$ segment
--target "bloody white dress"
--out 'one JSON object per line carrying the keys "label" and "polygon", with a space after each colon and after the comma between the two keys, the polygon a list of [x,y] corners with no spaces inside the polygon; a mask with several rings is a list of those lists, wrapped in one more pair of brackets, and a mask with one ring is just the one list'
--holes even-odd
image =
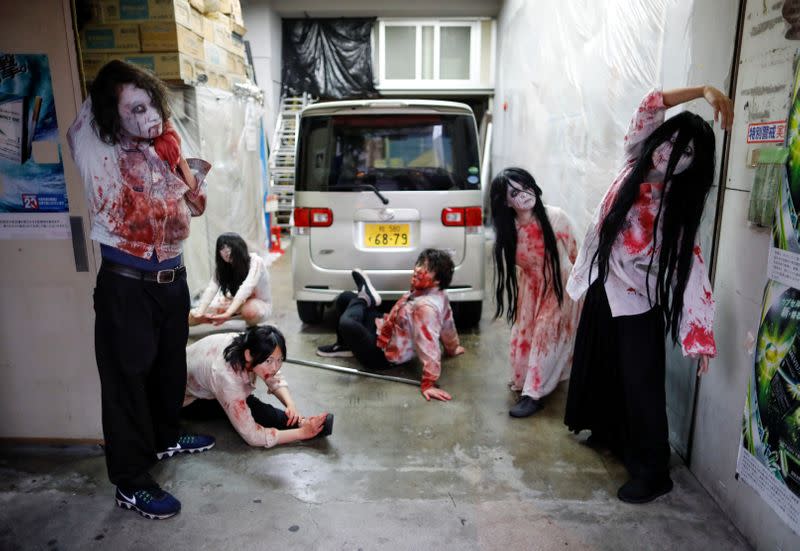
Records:
{"label": "bloody white dress", "polygon": [[563,288],[563,301],[560,306],[551,281],[551,267],[545,266],[545,250],[541,226],[535,217],[529,224],[517,224],[517,245],[516,260],[518,285],[517,318],[512,326],[510,360],[512,371],[511,388],[535,399],[539,399],[551,393],[559,382],[568,378],[572,362],[572,355],[576,331],[580,313],[580,302],[573,301],[566,291],[566,283],[577,254],[577,246],[571,223],[563,211],[555,207],[547,206],[546,211],[556,237],[560,266],[560,275]]}

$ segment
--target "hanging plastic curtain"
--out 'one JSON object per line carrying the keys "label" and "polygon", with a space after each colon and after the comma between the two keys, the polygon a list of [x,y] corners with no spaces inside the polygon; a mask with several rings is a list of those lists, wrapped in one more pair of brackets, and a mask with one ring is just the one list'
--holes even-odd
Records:
{"label": "hanging plastic curtain", "polygon": [[283,19],[282,90],[284,96],[300,95],[305,92],[315,97],[334,99],[377,96],[373,81],[371,41],[370,36],[375,18],[310,19]]}
{"label": "hanging plastic curtain", "polygon": [[184,255],[190,291],[193,295],[204,288],[211,276],[214,266],[214,248],[218,235],[225,232],[236,232],[243,237],[251,251],[265,255],[267,251],[267,238],[263,212],[263,178],[260,157],[260,130],[263,108],[256,99],[218,90],[199,87],[187,90],[182,116],[176,117],[176,126],[183,139],[184,153],[208,160],[213,167],[207,178],[207,206],[204,215],[193,219],[189,238],[184,244]]}

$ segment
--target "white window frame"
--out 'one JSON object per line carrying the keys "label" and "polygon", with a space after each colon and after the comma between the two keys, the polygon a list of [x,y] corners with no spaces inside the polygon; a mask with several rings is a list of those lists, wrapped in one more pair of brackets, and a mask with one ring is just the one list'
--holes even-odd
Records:
{"label": "white window frame", "polygon": [[[468,18],[449,18],[445,19],[379,19],[378,45],[379,49],[379,77],[378,88],[393,89],[447,89],[468,87],[473,88],[480,87],[481,47],[481,34],[480,19]],[[386,79],[386,27],[415,27],[415,79]],[[470,31],[469,78],[465,79],[440,79],[440,77],[441,27],[468,27]],[[422,79],[422,27],[433,27],[434,32],[433,45],[433,79]]]}

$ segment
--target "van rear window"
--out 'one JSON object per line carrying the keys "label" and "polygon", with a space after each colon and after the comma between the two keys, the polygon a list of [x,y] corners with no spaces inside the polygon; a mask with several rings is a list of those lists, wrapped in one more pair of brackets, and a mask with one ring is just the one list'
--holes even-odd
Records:
{"label": "van rear window", "polygon": [[295,190],[300,191],[361,191],[365,183],[383,191],[467,190],[479,188],[479,158],[474,119],[466,115],[411,114],[399,115],[381,114],[377,115],[331,116],[310,116],[301,119]]}

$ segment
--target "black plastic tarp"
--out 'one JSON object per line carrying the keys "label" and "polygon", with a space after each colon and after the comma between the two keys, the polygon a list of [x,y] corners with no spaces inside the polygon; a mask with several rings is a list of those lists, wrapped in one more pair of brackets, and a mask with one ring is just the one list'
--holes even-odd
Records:
{"label": "black plastic tarp", "polygon": [[283,19],[282,84],[283,95],[298,95],[305,92],[319,98],[336,99],[377,96],[373,81],[370,33],[376,18],[308,18],[304,19]]}

